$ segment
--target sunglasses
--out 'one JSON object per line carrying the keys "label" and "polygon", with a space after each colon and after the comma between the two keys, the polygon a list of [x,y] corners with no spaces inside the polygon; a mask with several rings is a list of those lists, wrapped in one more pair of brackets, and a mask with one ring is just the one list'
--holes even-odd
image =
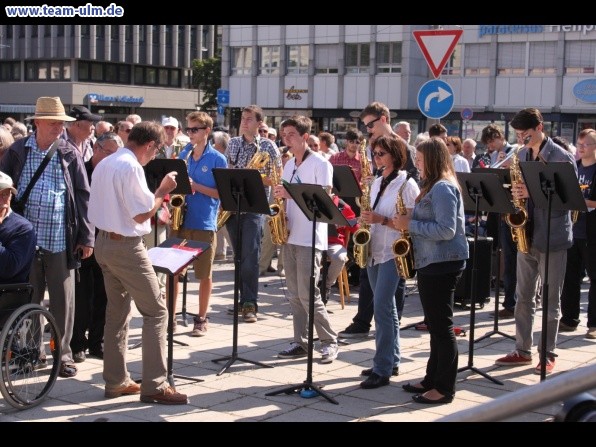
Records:
{"label": "sunglasses", "polygon": [[204,130],[208,128],[206,127],[186,127],[185,130],[186,133],[197,133],[201,130]]}
{"label": "sunglasses", "polygon": [[387,153],[388,152],[377,151],[373,151],[372,154],[373,156],[382,157],[386,155]]}
{"label": "sunglasses", "polygon": [[371,129],[374,127],[374,123],[380,120],[382,118],[380,117],[377,118],[369,122],[364,124],[366,128]]}

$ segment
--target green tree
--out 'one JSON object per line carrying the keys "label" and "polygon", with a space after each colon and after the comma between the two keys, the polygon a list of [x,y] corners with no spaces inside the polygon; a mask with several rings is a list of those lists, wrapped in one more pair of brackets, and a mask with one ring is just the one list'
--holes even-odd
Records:
{"label": "green tree", "polygon": [[221,84],[221,59],[217,57],[200,60],[198,59],[193,60],[192,69],[193,67],[193,87],[200,89],[203,93],[203,104],[200,105],[202,109],[208,110],[217,108],[217,89],[219,89]]}

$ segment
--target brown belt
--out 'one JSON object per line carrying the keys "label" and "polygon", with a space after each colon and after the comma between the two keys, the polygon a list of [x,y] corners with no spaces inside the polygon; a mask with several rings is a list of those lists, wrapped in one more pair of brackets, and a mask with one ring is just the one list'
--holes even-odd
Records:
{"label": "brown belt", "polygon": [[104,233],[110,238],[108,239],[119,241],[132,238],[136,238],[138,236],[127,236],[121,235],[117,233],[104,231]]}

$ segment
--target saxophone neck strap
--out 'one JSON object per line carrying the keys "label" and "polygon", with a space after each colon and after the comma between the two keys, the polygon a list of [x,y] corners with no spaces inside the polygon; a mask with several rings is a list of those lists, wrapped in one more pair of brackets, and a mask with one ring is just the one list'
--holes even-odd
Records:
{"label": "saxophone neck strap", "polygon": [[381,181],[379,192],[376,197],[372,209],[374,210],[376,207],[384,191],[389,184],[396,178],[398,174],[398,170],[393,170],[388,176],[383,178]]}

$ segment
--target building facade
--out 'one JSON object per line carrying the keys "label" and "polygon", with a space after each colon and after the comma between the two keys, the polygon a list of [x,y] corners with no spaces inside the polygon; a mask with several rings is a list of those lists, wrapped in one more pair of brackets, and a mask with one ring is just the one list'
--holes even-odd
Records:
{"label": "building facade", "polygon": [[192,87],[192,61],[215,56],[220,39],[215,25],[48,25],[0,25],[0,120],[10,115],[20,120],[34,113],[36,99],[41,96],[59,96],[67,109],[74,105],[85,105],[93,112],[103,115],[104,119],[114,123],[132,113],[140,114],[145,120],[158,119],[168,114],[183,119],[188,111],[195,110],[200,102],[198,89]]}
{"label": "building facade", "polygon": [[[277,126],[286,117],[296,113],[308,115],[315,123],[314,131],[329,130],[341,138],[347,129],[357,126],[359,112],[372,101],[380,101],[390,106],[393,121],[406,120],[411,123],[414,135],[437,121],[427,119],[418,108],[418,92],[423,84],[434,78],[413,35],[412,31],[434,29],[427,25],[224,25],[222,36],[222,87],[230,90],[231,126],[237,126],[238,108],[255,103],[264,107],[269,125]],[[560,135],[573,142],[584,127],[596,128],[596,25],[478,25],[446,26],[442,29],[463,29],[463,34],[440,77],[453,88],[454,104],[451,112],[441,120],[452,135],[479,140],[481,129],[491,122],[501,125],[512,142],[514,138],[507,125],[513,114],[525,107],[538,107],[544,115],[546,131],[552,135]],[[463,109],[471,109],[473,116],[465,120],[460,116]]]}

